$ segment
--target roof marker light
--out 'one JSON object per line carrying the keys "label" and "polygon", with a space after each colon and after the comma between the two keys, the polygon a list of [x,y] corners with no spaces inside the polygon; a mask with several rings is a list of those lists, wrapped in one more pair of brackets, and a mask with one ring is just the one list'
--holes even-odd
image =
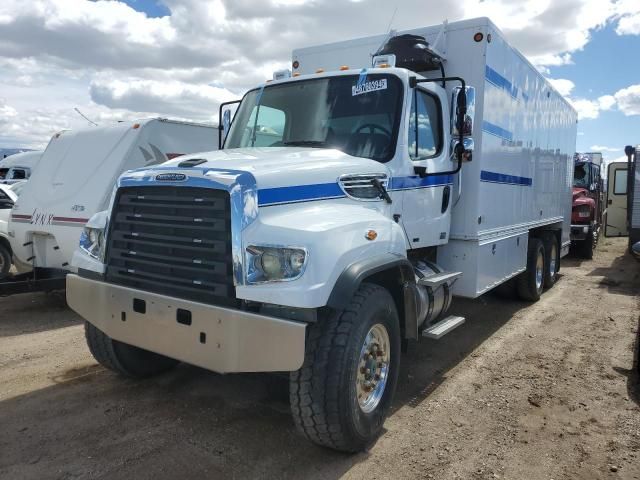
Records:
{"label": "roof marker light", "polygon": [[141,126],[140,125],[139,123],[135,123],[132,127],[133,129],[137,129]]}
{"label": "roof marker light", "polygon": [[322,68],[318,68],[315,73],[323,73],[324,71],[324,69]]}
{"label": "roof marker light", "polygon": [[292,76],[295,77],[301,76],[300,75],[300,73],[298,72],[294,72]]}
{"label": "roof marker light", "polygon": [[338,69],[341,71],[349,70],[349,66],[345,65],[343,65]]}

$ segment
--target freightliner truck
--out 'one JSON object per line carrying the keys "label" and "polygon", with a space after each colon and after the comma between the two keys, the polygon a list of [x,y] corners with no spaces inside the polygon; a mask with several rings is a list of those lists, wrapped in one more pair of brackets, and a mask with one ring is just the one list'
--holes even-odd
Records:
{"label": "freightliner truck", "polygon": [[222,150],[185,156],[158,166],[126,172],[119,178],[107,210],[90,218],[73,259],[79,273],[67,275],[67,303],[86,319],[86,340],[99,363],[128,377],[143,377],[169,369],[181,360],[216,372],[289,372],[291,413],[300,432],[315,443],[345,452],[365,449],[380,434],[396,388],[401,352],[409,340],[440,338],[465,320],[448,312],[453,296],[475,298],[508,281],[521,298],[533,302],[556,281],[561,259],[570,246],[571,192],[576,133],[575,111],[486,17],[293,51],[292,75],[280,72],[242,97],[232,118],[221,105]]}

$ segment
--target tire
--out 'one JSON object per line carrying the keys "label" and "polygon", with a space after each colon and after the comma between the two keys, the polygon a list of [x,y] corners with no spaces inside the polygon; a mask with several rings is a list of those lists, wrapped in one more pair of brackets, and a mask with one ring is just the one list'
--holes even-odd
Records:
{"label": "tire", "polygon": [[[398,378],[401,346],[399,320],[393,299],[387,290],[374,284],[363,283],[344,310],[330,313],[309,328],[304,363],[301,369],[290,374],[290,401],[292,413],[297,429],[309,440],[319,445],[344,452],[356,452],[364,450],[380,435],[384,421],[393,399]],[[386,331],[389,349],[376,356],[367,359],[376,369],[387,360],[386,384],[378,391],[375,386],[368,394],[358,389],[356,381],[365,381],[365,376],[369,375],[363,366],[366,339],[372,331],[381,336],[381,328]],[[381,362],[376,361],[379,356],[385,357]],[[365,403],[368,397],[371,403]]]}
{"label": "tire", "polygon": [[0,243],[0,279],[3,279],[7,277],[11,268],[12,262],[12,258],[10,250],[4,245]]}
{"label": "tire", "polygon": [[90,323],[85,321],[85,336],[89,349],[96,360],[103,366],[123,376],[131,378],[146,378],[166,371],[176,366],[179,362],[173,359],[136,347],[112,339]]}
{"label": "tire", "polygon": [[544,286],[544,289],[551,289],[556,282],[560,264],[560,251],[556,235],[551,232],[546,232],[542,238],[544,246],[545,254]]}
{"label": "tire", "polygon": [[533,302],[539,300],[543,290],[544,284],[545,258],[545,251],[543,242],[539,238],[530,237],[529,242],[527,256],[527,269],[517,277],[516,282],[517,292],[520,299]]}
{"label": "tire", "polygon": [[592,228],[589,228],[586,239],[576,243],[576,252],[578,256],[584,259],[591,260],[593,257],[595,245],[593,232]]}

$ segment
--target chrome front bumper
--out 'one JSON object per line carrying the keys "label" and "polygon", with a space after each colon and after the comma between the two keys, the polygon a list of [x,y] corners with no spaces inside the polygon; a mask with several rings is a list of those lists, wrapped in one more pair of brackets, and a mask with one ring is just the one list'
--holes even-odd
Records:
{"label": "chrome front bumper", "polygon": [[69,274],[67,278],[67,302],[72,309],[113,339],[148,350],[220,373],[242,372],[291,371],[299,369],[303,363],[305,347],[305,324],[252,313],[163,296]]}

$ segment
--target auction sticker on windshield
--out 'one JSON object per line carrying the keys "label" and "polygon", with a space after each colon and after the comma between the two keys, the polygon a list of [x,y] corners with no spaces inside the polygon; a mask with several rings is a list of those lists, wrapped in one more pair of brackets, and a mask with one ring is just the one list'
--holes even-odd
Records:
{"label": "auction sticker on windshield", "polygon": [[387,89],[387,79],[381,79],[377,80],[373,80],[368,82],[360,83],[352,87],[352,96],[368,93],[374,91]]}

